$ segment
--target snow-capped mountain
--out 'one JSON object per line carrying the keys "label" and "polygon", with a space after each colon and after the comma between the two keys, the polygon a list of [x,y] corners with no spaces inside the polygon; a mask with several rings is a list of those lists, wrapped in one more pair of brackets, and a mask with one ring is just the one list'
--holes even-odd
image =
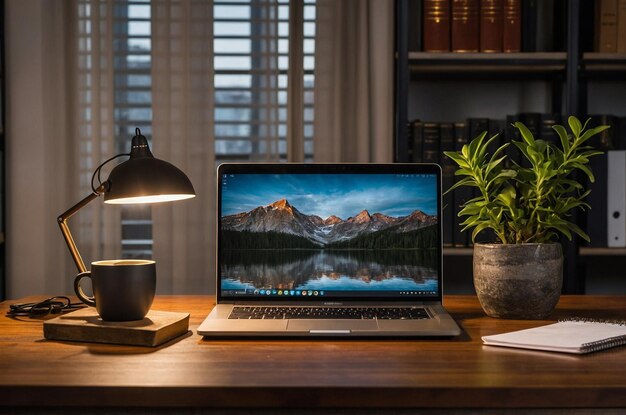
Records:
{"label": "snow-capped mountain", "polygon": [[221,225],[223,230],[259,232],[267,232],[271,231],[301,236],[318,244],[324,245],[329,243],[348,240],[363,234],[376,232],[392,227],[397,227],[397,233],[407,232],[422,228],[437,223],[437,218],[417,210],[407,216],[395,218],[379,213],[370,214],[366,209],[354,216],[344,220],[336,216],[332,215],[325,219],[315,215],[306,215],[302,213],[284,198],[266,206],[260,206],[250,211],[222,217]]}

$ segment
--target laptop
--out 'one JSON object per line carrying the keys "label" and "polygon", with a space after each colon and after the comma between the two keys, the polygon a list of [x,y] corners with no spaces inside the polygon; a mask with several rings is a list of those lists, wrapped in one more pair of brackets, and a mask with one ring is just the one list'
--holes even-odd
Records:
{"label": "laptop", "polygon": [[362,337],[403,336],[456,336],[462,332],[442,305],[441,168],[435,164],[301,164],[294,163],[251,164],[224,163],[219,166],[217,174],[217,304],[198,329],[198,334],[205,336],[354,336]]}

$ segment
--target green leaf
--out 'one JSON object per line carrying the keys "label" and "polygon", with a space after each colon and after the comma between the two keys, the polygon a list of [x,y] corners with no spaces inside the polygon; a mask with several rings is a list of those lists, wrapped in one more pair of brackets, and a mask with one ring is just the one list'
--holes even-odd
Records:
{"label": "green leaf", "polygon": [[520,122],[515,122],[514,125],[520,132],[523,139],[529,146],[533,145],[535,140],[532,134],[528,128],[523,124]]}
{"label": "green leaf", "polygon": [[471,161],[476,162],[477,160],[477,155],[484,139],[487,134],[487,131],[484,131],[480,134],[469,143],[467,159]]}
{"label": "green leaf", "polygon": [[575,137],[579,137],[582,129],[582,126],[579,120],[574,116],[570,116],[569,118],[568,116],[568,123]]}
{"label": "green leaf", "polygon": [[490,222],[483,222],[479,224],[474,228],[474,229],[471,236],[472,242],[474,242],[477,235],[482,231],[488,228],[493,228]]}
{"label": "green leaf", "polygon": [[585,142],[593,136],[600,133],[611,127],[608,125],[604,125],[602,126],[596,127],[592,129],[585,131],[578,141],[581,144]]}
{"label": "green leaf", "polygon": [[564,152],[568,152],[570,147],[569,140],[566,129],[563,126],[559,125],[555,125],[551,127],[557,132],[557,133],[560,139],[562,147],[564,151]]}
{"label": "green leaf", "polygon": [[453,185],[447,190],[443,193],[445,195],[449,193],[455,189],[461,186],[475,186],[475,182],[473,178],[471,177],[465,177]]}
{"label": "green leaf", "polygon": [[444,151],[444,155],[445,155],[455,162],[458,165],[463,168],[471,168],[463,155],[453,151]]}

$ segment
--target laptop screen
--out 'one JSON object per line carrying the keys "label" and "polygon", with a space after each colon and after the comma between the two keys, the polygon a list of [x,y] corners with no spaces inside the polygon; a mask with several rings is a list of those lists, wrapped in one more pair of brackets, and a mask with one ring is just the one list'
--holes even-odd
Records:
{"label": "laptop screen", "polygon": [[381,299],[440,298],[441,286],[440,169],[434,165],[243,164],[222,164],[219,169],[218,238],[218,293],[222,299],[263,300]]}

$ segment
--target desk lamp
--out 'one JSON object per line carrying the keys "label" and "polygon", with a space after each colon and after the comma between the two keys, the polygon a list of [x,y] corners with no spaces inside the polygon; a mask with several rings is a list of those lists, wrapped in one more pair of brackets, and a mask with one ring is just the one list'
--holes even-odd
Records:
{"label": "desk lamp", "polygon": [[[110,158],[97,167],[92,176],[91,183],[92,193],[62,214],[57,219],[60,228],[77,268],[80,273],[87,271],[86,267],[69,230],[67,220],[94,199],[104,194],[104,203],[113,204],[129,204],[152,203],[181,200],[195,197],[195,191],[189,179],[181,170],[169,163],[155,158],[150,151],[146,137],[137,128],[132,139],[131,150],[129,154],[120,154]],[[122,156],[129,156],[129,159],[115,166],[106,181],[100,182],[100,170],[110,161]],[[95,186],[94,181],[97,176],[99,185]]]}

